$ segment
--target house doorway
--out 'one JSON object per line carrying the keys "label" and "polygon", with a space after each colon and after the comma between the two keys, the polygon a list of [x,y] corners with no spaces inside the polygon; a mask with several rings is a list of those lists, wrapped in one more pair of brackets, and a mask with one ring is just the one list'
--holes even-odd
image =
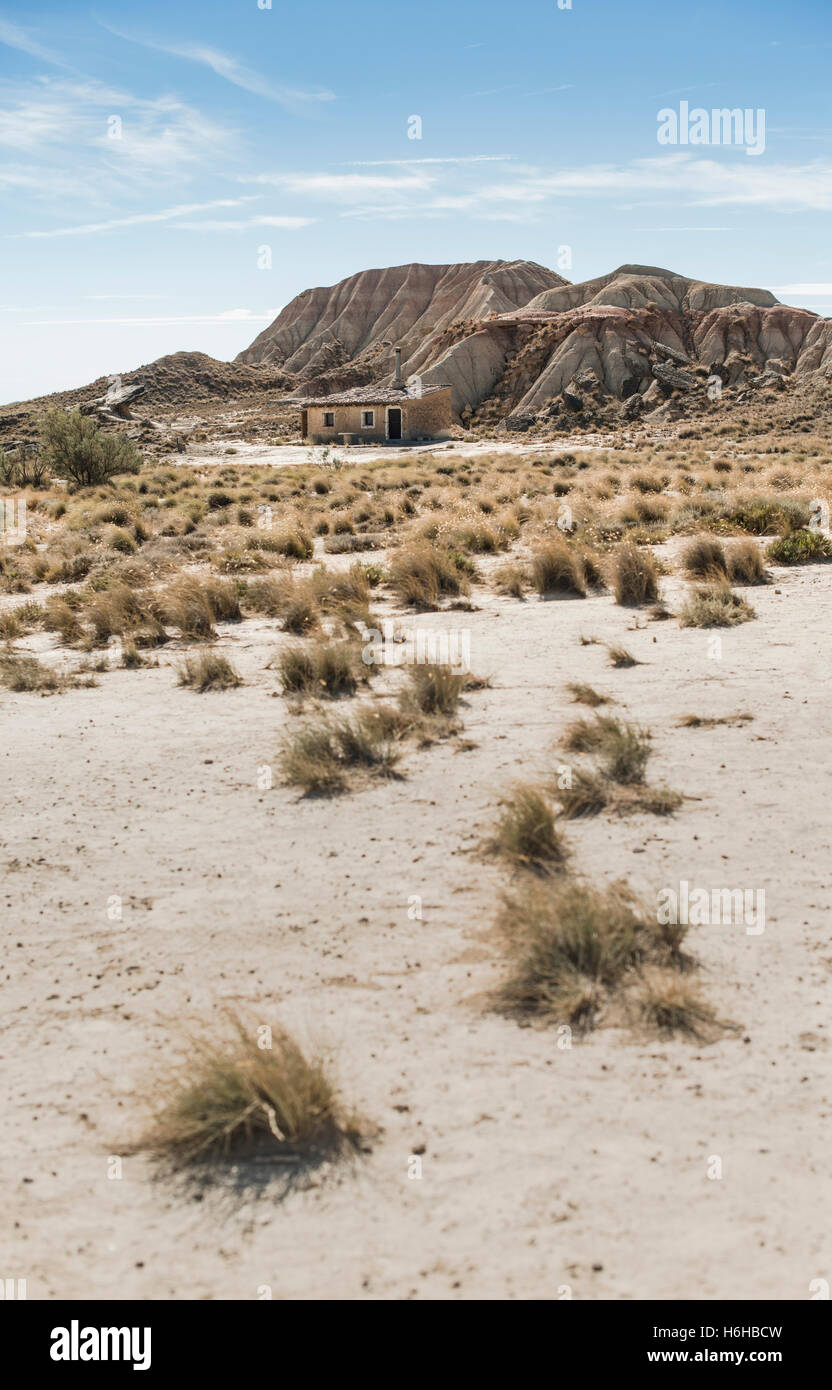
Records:
{"label": "house doorway", "polygon": [[402,436],[402,413],[401,408],[392,407],[388,409],[388,438],[392,440],[401,440]]}

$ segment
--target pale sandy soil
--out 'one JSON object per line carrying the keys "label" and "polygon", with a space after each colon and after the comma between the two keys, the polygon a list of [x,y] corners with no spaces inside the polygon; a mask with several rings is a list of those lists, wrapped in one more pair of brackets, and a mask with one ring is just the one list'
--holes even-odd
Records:
{"label": "pale sandy soil", "polygon": [[[453,453],[454,457],[470,458],[499,454],[520,457],[535,457],[552,448],[551,443],[521,443],[514,440],[449,441],[425,444],[415,444],[342,447],[339,443],[325,451],[323,446],[297,444],[275,445],[254,444],[243,440],[228,439],[221,442],[212,441],[190,446],[184,454],[176,456],[175,463],[185,466],[216,466],[255,465],[273,467],[322,463],[326,458],[352,465],[383,459],[393,462],[397,456],[429,456],[443,452]],[[613,443],[613,437],[582,435],[579,440],[565,439],[555,446],[555,453],[593,450]],[[233,448],[235,453],[227,454],[227,448]]]}
{"label": "pale sandy soil", "polygon": [[[810,1280],[831,1277],[829,1199],[832,779],[828,685],[832,571],[817,567],[778,573],[776,587],[748,592],[759,619],[722,635],[722,659],[708,656],[709,634],[667,621],[628,631],[634,619],[606,597],[524,605],[475,589],[481,612],[425,615],[425,626],[470,626],[473,669],[494,674],[493,689],[471,695],[463,719],[475,749],[441,745],[406,756],[407,778],[331,800],[304,800],[285,787],[257,790],[257,767],[273,761],[287,709],[265,659],[283,637],[266,621],[223,629],[222,643],[249,683],[241,690],[200,696],[176,687],[172,646],[156,670],[102,674],[99,687],[52,697],[3,693],[3,1079],[3,1276],[28,1279],[29,1298],[256,1299],[267,1285],[274,1298],[546,1298],[615,1299],[808,1298]],[[676,817],[570,824],[575,869],[600,882],[621,876],[649,898],[683,878],[698,886],[766,888],[766,932],[750,937],[739,924],[692,928],[707,995],[742,1031],[710,1046],[643,1039],[606,1028],[559,1051],[553,1031],[523,1028],[486,1010],[485,997],[504,969],[491,925],[496,896],[508,875],[478,852],[501,789],[515,776],[537,777],[561,760],[554,743],[573,711],[563,684],[589,680],[655,733],[651,775],[691,797]],[[142,1124],[140,1092],[152,1067],[173,1055],[183,1019],[214,1031],[223,1002],[331,1048],[346,1096],[383,1129],[368,1156],[281,1199],[275,1187],[238,1199],[226,1190],[195,1197],[155,1178],[144,1158],[125,1158],[122,1180],[108,1180],[108,1164]],[[645,664],[612,671],[601,645],[580,646],[579,633],[622,639]],[[720,714],[750,711],[752,724],[709,731],[674,727],[681,713]],[[408,1156],[423,1145],[421,1180],[408,1178]],[[125,900],[123,924],[107,921],[111,895]],[[408,919],[409,896],[422,896],[423,920]],[[712,1155],[722,1158],[722,1180],[707,1177]]]}

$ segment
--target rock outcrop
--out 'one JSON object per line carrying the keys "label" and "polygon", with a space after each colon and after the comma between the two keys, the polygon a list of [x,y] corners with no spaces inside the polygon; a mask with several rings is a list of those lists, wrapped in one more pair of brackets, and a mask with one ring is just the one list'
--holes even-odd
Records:
{"label": "rock outcrop", "polygon": [[716,399],[707,382],[715,373],[726,386],[777,387],[791,374],[832,376],[832,321],[820,320],[810,311],[781,305],[769,291],[705,283],[654,267],[625,266],[610,274],[583,283],[546,289],[521,308],[469,326],[469,333],[460,332],[439,359],[444,378],[454,385],[456,410],[468,409],[480,423],[556,415],[558,406],[596,418],[614,402],[625,402],[629,417],[685,396],[705,408]]}

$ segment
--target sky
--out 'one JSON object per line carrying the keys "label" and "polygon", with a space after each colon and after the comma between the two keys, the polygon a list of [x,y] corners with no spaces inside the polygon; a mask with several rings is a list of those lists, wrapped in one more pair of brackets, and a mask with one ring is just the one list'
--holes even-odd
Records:
{"label": "sky", "polygon": [[[696,279],[769,288],[784,301],[832,316],[832,130],[829,71],[832,54],[831,0],[688,0],[682,7],[657,0],[314,0],[113,0],[10,3],[0,0],[0,404],[85,384],[183,349],[230,360],[298,293],[368,268],[406,263],[529,259],[578,282],[632,262],[662,266]],[[750,113],[729,144],[710,112],[724,107]]]}

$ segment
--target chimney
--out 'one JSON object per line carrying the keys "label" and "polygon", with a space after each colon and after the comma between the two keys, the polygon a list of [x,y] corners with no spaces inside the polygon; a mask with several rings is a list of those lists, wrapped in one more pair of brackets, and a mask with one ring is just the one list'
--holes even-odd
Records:
{"label": "chimney", "polygon": [[402,385],[401,361],[402,353],[402,349],[399,347],[395,347],[395,370],[394,385],[398,387]]}

